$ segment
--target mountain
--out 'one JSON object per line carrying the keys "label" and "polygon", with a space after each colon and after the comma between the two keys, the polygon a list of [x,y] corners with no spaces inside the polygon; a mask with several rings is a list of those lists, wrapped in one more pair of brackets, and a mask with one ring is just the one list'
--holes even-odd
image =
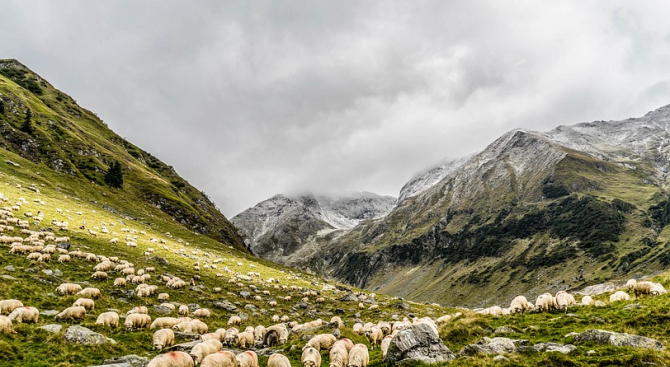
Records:
{"label": "mountain", "polygon": [[364,192],[340,196],[315,195],[310,193],[299,195],[277,195],[235,216],[231,220],[245,238],[245,243],[253,253],[269,260],[286,264],[299,263],[306,253],[319,253],[318,242],[327,243],[327,239],[341,235],[363,221],[382,217],[392,210],[396,202],[396,198]]}
{"label": "mountain", "polygon": [[549,132],[517,130],[506,133],[479,153],[456,160],[445,160],[411,179],[401,190],[397,206],[383,218],[363,222],[339,236],[318,240],[318,251],[302,254],[294,265],[365,288],[422,301],[442,302],[455,305],[481,306],[491,301],[506,303],[519,293],[534,296],[546,291],[577,289],[606,280],[653,273],[670,265],[670,213],[667,170],[670,159],[670,105],[641,117],[622,121],[599,121],[559,127]]}
{"label": "mountain", "polygon": [[[114,133],[108,126],[93,113],[79,106],[74,99],[53,87],[50,83],[16,60],[0,60],[0,147],[37,165],[40,171],[34,174],[59,173],[54,179],[64,194],[85,198],[96,202],[102,210],[119,213],[127,218],[146,222],[157,216],[165,216],[189,229],[240,249],[244,249],[243,241],[233,226],[204,193],[192,186],[177,174],[173,168]],[[114,161],[121,164],[125,185],[120,189],[110,187],[105,184],[105,175]]]}

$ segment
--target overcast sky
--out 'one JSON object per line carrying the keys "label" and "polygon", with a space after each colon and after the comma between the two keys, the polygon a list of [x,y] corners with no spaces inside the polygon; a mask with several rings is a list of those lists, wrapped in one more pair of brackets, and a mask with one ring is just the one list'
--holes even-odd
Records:
{"label": "overcast sky", "polygon": [[228,218],[277,193],[304,191],[326,192],[367,191],[396,196],[403,184],[415,174],[447,157],[455,158],[480,150],[511,128],[547,130],[562,124],[636,117],[670,102],[670,1],[498,1],[238,1],[89,1],[0,1],[0,58],[18,59],[99,116],[119,134],[166,162],[197,187],[207,193]]}

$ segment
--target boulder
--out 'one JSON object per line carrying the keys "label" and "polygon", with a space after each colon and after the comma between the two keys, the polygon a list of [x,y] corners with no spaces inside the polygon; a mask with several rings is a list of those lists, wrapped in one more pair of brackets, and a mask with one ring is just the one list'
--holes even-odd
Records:
{"label": "boulder", "polygon": [[348,294],[339,299],[339,301],[344,302],[358,302],[359,300],[357,296],[352,293],[348,293]]}
{"label": "boulder", "polygon": [[521,352],[531,351],[534,352],[557,352],[565,354],[568,354],[577,348],[574,345],[570,344],[565,345],[552,342],[546,343],[541,343],[531,346],[522,346],[517,348],[516,351]]}
{"label": "boulder", "polygon": [[496,355],[514,352],[517,349],[513,339],[501,337],[496,337],[492,338],[484,337],[476,343],[467,345],[458,353],[461,355],[484,354],[496,354]]}
{"label": "boulder", "polygon": [[601,344],[608,344],[614,346],[625,346],[638,348],[662,350],[663,346],[660,342],[654,339],[646,337],[623,333],[618,333],[604,330],[590,329],[574,337],[575,342],[595,342]]}
{"label": "boulder", "polygon": [[56,324],[49,324],[41,326],[39,328],[47,331],[51,333],[57,333],[61,331],[62,329],[62,325]]}
{"label": "boulder", "polygon": [[241,291],[240,293],[239,291],[239,296],[240,296],[246,299],[247,297],[248,299],[251,295],[251,293],[247,291]]}
{"label": "boulder", "polygon": [[15,267],[13,265],[9,265],[4,267],[4,270],[8,271],[13,272],[15,271]]}
{"label": "boulder", "polygon": [[179,351],[190,352],[194,346],[202,342],[201,340],[195,340],[193,341],[174,345],[169,348],[165,349],[166,352],[177,351]]}
{"label": "boulder", "polygon": [[225,299],[219,299],[221,300],[217,300],[212,303],[213,307],[225,310],[229,312],[237,312],[238,308],[233,304],[227,300]]}
{"label": "boulder", "polygon": [[108,338],[101,334],[94,332],[87,328],[77,325],[69,326],[63,338],[67,341],[72,343],[88,345],[93,345],[111,343],[117,343],[112,339]]}
{"label": "boulder", "polygon": [[188,304],[189,312],[192,313],[201,308],[200,307],[198,304],[192,303],[193,304]]}
{"label": "boulder", "polygon": [[173,311],[172,309],[166,306],[158,305],[154,305],[153,308],[153,310],[157,313],[161,315],[168,315],[172,313]]}
{"label": "boulder", "polygon": [[426,324],[417,324],[400,331],[391,341],[385,361],[394,365],[410,362],[409,363],[418,361],[430,364],[446,362],[455,359],[455,355],[446,347],[432,328]]}

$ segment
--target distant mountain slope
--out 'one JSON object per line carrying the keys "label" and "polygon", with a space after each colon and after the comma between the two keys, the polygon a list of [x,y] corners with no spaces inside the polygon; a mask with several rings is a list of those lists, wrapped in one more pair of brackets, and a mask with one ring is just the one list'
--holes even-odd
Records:
{"label": "distant mountain slope", "polygon": [[318,239],[343,233],[365,220],[383,217],[392,209],[396,202],[396,198],[368,193],[356,193],[338,197],[308,194],[291,196],[277,195],[235,216],[231,220],[245,238],[246,243],[253,253],[270,260],[288,264],[299,261],[302,256],[302,252],[306,251],[305,245]]}
{"label": "distant mountain slope", "polygon": [[[119,212],[129,217],[136,217],[142,213],[149,217],[156,214],[138,204],[142,203],[158,209],[193,231],[243,249],[242,239],[232,225],[219,211],[206,195],[192,186],[178,175],[173,168],[114,133],[93,113],[79,106],[71,97],[56,89],[44,79],[16,60],[0,60],[0,147],[40,165],[42,170],[51,170],[69,175],[71,180],[61,183],[63,190],[75,194],[80,191],[92,189],[105,203],[104,195],[116,195],[123,199],[106,205],[107,210]],[[122,166],[126,184],[122,190],[108,188],[104,183],[104,175],[113,161],[119,161]]]}

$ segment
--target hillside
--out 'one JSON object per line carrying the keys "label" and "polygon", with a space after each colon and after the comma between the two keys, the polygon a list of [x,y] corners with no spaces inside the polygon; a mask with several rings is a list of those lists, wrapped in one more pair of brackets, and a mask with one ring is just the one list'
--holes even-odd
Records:
{"label": "hillside", "polygon": [[554,291],[577,289],[606,280],[653,274],[670,265],[666,211],[668,203],[668,164],[670,157],[670,105],[639,118],[620,121],[600,121],[560,127],[547,133],[515,130],[502,136],[481,152],[461,159],[444,161],[411,179],[401,190],[398,204],[386,217],[364,222],[339,236],[311,241],[321,251],[301,255],[293,265],[358,286],[421,301],[440,302],[452,305],[482,306],[486,301],[508,302],[518,293],[538,295],[546,289]]}
{"label": "hillside", "polygon": [[[74,99],[53,87],[49,82],[15,60],[0,60],[0,147],[18,155],[36,164],[35,175],[51,171],[63,174],[55,177],[54,183],[65,193],[98,203],[100,209],[119,213],[130,218],[146,221],[155,216],[167,216],[198,233],[203,234],[241,249],[243,248],[242,240],[232,225],[220,212],[205,194],[192,186],[175,172],[173,168],[114,133],[93,113],[79,106]],[[113,161],[121,162],[125,184],[122,190],[109,188],[104,182],[104,176]]]}
{"label": "hillside", "polygon": [[341,235],[363,221],[375,219],[385,216],[395,206],[396,198],[363,192],[339,196],[332,196],[308,194],[296,195],[277,195],[235,216],[231,220],[245,239],[245,243],[254,254],[271,261],[289,265],[300,263],[306,257],[313,256],[323,251],[318,244],[328,244],[328,240]]}

